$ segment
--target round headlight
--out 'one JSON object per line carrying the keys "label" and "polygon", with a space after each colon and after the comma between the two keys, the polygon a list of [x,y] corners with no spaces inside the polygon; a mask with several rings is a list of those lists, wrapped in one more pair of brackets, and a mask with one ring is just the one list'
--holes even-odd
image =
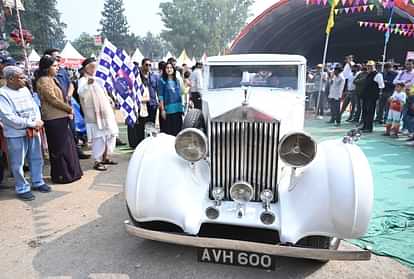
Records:
{"label": "round headlight", "polygon": [[244,182],[238,182],[233,185],[230,189],[230,197],[235,201],[241,203],[246,203],[250,201],[253,197],[253,187],[250,185]]}
{"label": "round headlight", "polygon": [[317,145],[311,136],[304,133],[291,133],[284,136],[280,142],[279,151],[279,155],[282,161],[288,165],[294,167],[303,167],[307,165],[312,162],[316,155],[317,149]]}
{"label": "round headlight", "polygon": [[264,202],[270,202],[272,201],[274,196],[272,191],[270,189],[266,189],[261,192],[260,197],[263,203]]}
{"label": "round headlight", "polygon": [[204,133],[200,130],[193,128],[189,128],[180,132],[176,137],[175,144],[175,148],[178,155],[184,159],[192,162],[196,162],[202,159],[206,156],[207,152],[207,138]]}

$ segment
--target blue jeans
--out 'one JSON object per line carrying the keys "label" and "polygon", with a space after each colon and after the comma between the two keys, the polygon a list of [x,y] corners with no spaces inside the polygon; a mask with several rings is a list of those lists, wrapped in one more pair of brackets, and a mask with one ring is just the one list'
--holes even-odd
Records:
{"label": "blue jeans", "polygon": [[16,182],[16,194],[22,194],[30,191],[30,185],[25,178],[23,168],[24,163],[26,156],[28,161],[31,175],[31,180],[33,188],[39,187],[45,183],[43,179],[43,162],[41,145],[40,136],[36,136],[30,139],[26,136],[22,137],[12,138],[7,138],[8,152],[9,159],[10,163],[10,167]]}

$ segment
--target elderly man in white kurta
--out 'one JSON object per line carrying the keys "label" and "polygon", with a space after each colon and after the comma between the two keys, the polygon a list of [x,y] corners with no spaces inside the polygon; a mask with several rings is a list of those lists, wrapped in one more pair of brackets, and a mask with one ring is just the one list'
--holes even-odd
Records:
{"label": "elderly man in white kurta", "polygon": [[118,128],[109,97],[102,86],[95,80],[95,74],[97,66],[95,59],[91,58],[87,58],[82,64],[83,75],[78,82],[78,92],[84,112],[88,136],[88,138],[92,143],[92,149],[93,157],[95,161],[94,165],[94,169],[101,171],[107,170],[106,169],[105,165],[113,165],[118,164],[110,159],[110,158],[115,148],[116,142],[116,138],[118,134]]}

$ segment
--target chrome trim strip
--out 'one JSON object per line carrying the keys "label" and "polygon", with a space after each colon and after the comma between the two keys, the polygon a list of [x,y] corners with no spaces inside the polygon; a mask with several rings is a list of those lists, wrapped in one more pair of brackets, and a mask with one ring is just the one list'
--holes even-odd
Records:
{"label": "chrome trim strip", "polygon": [[344,261],[363,260],[369,260],[371,257],[371,252],[367,250],[362,250],[354,246],[354,250],[334,250],[326,249],[304,248],[271,244],[265,244],[261,243],[226,239],[201,237],[197,236],[192,236],[184,234],[169,233],[151,230],[133,226],[130,221],[125,221],[124,224],[126,230],[129,235],[151,240],[194,247],[207,248],[217,248],[234,250],[275,255],[298,258],[303,258],[319,260],[340,260]]}

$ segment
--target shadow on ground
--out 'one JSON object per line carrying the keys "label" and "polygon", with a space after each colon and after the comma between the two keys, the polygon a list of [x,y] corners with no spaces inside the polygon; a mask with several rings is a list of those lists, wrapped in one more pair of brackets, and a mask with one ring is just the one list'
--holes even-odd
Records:
{"label": "shadow on ground", "polygon": [[277,268],[275,272],[270,272],[254,269],[216,265],[212,270],[211,265],[197,262],[196,249],[138,239],[127,235],[123,226],[123,221],[127,219],[127,215],[122,192],[103,203],[99,209],[100,218],[76,229],[51,242],[42,244],[39,252],[34,258],[33,265],[36,271],[40,273],[41,278],[52,276],[67,276],[71,278],[86,278],[92,274],[123,275],[129,275],[125,278],[253,278],[285,278],[284,274],[289,273],[290,278],[303,278],[319,269],[322,265],[315,262],[297,259],[277,258]]}

